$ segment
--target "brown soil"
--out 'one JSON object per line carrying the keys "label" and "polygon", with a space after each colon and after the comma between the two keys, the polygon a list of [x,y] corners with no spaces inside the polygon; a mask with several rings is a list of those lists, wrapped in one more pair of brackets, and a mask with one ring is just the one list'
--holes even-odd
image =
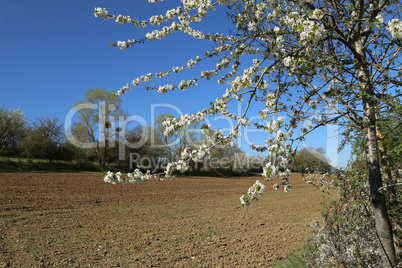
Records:
{"label": "brown soil", "polygon": [[113,185],[104,183],[101,173],[0,173],[0,266],[25,267],[81,267],[85,266],[106,267],[146,267],[159,266],[168,267],[209,266],[213,267],[226,266],[270,266],[286,257],[305,243],[311,229],[308,225],[318,217],[322,194],[312,186],[305,184],[299,175],[293,174],[290,180],[294,190],[288,194],[272,190],[272,182],[268,183],[266,194],[248,208],[241,207],[239,198],[259,177],[226,178],[184,177],[126,185]]}

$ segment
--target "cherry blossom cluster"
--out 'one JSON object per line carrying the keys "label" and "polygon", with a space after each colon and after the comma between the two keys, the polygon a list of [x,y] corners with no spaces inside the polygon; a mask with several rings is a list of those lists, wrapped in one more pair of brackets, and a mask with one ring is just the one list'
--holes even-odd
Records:
{"label": "cherry blossom cluster", "polygon": [[162,15],[155,15],[150,18],[147,20],[139,21],[134,19],[129,16],[125,16],[120,14],[117,16],[113,15],[109,15],[108,11],[104,8],[97,7],[96,9],[95,7],[94,13],[95,17],[104,19],[106,20],[111,19],[115,19],[115,22],[121,25],[125,23],[129,23],[139,28],[141,27],[146,28],[148,24],[153,25],[161,25],[169,20],[172,20],[176,18],[176,16],[180,15],[183,11],[181,7],[175,8],[177,9],[172,9],[168,10],[164,16]]}
{"label": "cherry blossom cluster", "polygon": [[104,181],[108,183],[114,184],[121,183],[126,184],[129,182],[133,183],[138,182],[149,181],[153,177],[158,180],[162,180],[161,175],[167,178],[171,178],[175,177],[174,172],[177,171],[183,173],[187,171],[189,167],[187,162],[181,159],[180,160],[168,163],[164,172],[164,173],[153,174],[148,170],[145,174],[138,169],[133,171],[135,172],[129,173],[125,176],[120,172],[112,173],[114,172],[109,171],[104,174]]}
{"label": "cherry blossom cluster", "polygon": [[126,184],[128,182],[135,182],[148,181],[153,175],[156,180],[162,180],[161,175],[167,178],[171,178],[175,177],[176,170],[181,173],[186,172],[189,168],[188,163],[190,159],[196,162],[201,162],[210,157],[209,151],[210,147],[205,144],[203,144],[196,150],[189,151],[191,150],[189,148],[185,148],[179,160],[168,163],[163,173],[151,174],[149,170],[145,173],[142,173],[138,168],[132,173],[128,173],[126,177],[120,172],[115,173],[108,171],[104,177],[104,181],[110,183],[115,184],[119,182]]}
{"label": "cherry blossom cluster", "polygon": [[146,34],[146,39],[149,41],[159,40],[165,37],[166,37],[172,33],[179,30],[181,28],[180,25],[179,25],[174,22],[169,26],[170,27],[165,26],[161,29],[163,30],[155,30],[151,32]]}
{"label": "cherry blossom cluster", "polygon": [[303,177],[303,179],[307,184],[311,184],[321,191],[327,193],[331,190],[335,190],[333,189],[340,190],[335,187],[335,178],[329,174],[328,173],[322,174],[313,172],[311,173],[305,177]]}
{"label": "cherry blossom cluster", "polygon": [[269,162],[263,167],[263,171],[262,176],[263,176],[265,180],[269,181],[274,179],[276,177],[277,171],[277,166],[270,162]]}
{"label": "cherry blossom cluster", "polygon": [[387,28],[388,30],[391,34],[393,38],[402,38],[402,21],[400,21],[397,19],[393,19],[389,21],[388,24]]}
{"label": "cherry blossom cluster", "polygon": [[114,18],[114,16],[110,16],[108,13],[108,11],[104,8],[96,7],[94,13],[95,17],[104,19],[106,20],[110,18]]}
{"label": "cherry blossom cluster", "polygon": [[180,159],[180,160],[168,163],[166,168],[164,172],[164,176],[167,177],[176,177],[172,174],[176,171],[178,171],[182,173],[186,172],[189,168],[187,161]]}
{"label": "cherry blossom cluster", "polygon": [[[322,38],[326,31],[323,25],[319,23],[315,20],[311,20],[308,18],[304,18],[294,11],[290,16],[286,16],[286,25],[298,31],[299,35],[299,42],[304,45],[309,44],[314,44]],[[313,18],[317,15],[313,13]],[[316,13],[320,13],[319,9]]]}
{"label": "cherry blossom cluster", "polygon": [[171,136],[181,128],[186,128],[193,124],[197,123],[200,121],[204,120],[205,116],[205,112],[198,112],[197,114],[189,115],[186,114],[182,115],[178,118],[167,118],[162,122],[162,126],[165,128],[164,135],[168,137]]}
{"label": "cherry blossom cluster", "polygon": [[135,169],[132,173],[127,173],[126,177],[120,172],[114,173],[110,171],[109,171],[105,174],[104,175],[104,181],[108,183],[115,184],[120,183],[127,184],[128,182],[133,183],[137,182],[148,181],[154,176],[155,179],[160,180],[161,180],[159,176],[160,175],[152,175],[149,170],[145,173],[141,172],[139,169]]}
{"label": "cherry blossom cluster", "polygon": [[209,159],[211,155],[210,154],[209,147],[207,144],[203,143],[197,150],[192,150],[188,147],[185,148],[181,154],[181,158],[184,159],[190,159],[194,161],[195,162],[202,162],[207,159]]}
{"label": "cherry blossom cluster", "polygon": [[[197,56],[195,60],[190,59],[185,66],[178,67],[173,67],[172,70],[162,72],[154,74],[150,73],[141,76],[136,78],[132,80],[132,85],[138,86],[142,82],[148,82],[155,78],[162,78],[168,76],[172,73],[179,73],[187,68],[192,69],[201,60]],[[169,91],[173,91],[176,87],[183,91],[190,87],[197,85],[197,79],[193,79],[188,81],[182,80],[177,86],[170,84],[162,86],[154,87],[145,87],[148,89],[157,89],[158,93],[166,93]],[[123,87],[117,91],[117,95],[126,94],[127,90],[131,90],[131,85],[127,83],[127,85]]]}
{"label": "cherry blossom cluster", "polygon": [[240,198],[241,203],[243,207],[247,207],[251,206],[251,201],[258,201],[258,197],[262,195],[266,187],[267,186],[263,184],[257,180],[254,185],[249,188],[247,194],[242,195]]}

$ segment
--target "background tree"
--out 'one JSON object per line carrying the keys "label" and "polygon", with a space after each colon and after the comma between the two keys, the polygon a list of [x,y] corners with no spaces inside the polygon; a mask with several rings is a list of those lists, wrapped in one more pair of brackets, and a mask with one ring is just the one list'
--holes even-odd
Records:
{"label": "background tree", "polygon": [[[155,143],[151,140],[151,134],[152,128],[140,125],[138,125],[133,128],[125,129],[124,139],[116,141],[116,146],[109,149],[109,163],[118,163],[118,168],[130,169],[130,154],[133,161],[131,164],[133,169],[139,168],[152,170],[157,169],[162,159],[166,159],[166,148],[164,148],[162,144],[158,143],[160,145],[155,147]],[[124,160],[121,160],[121,151],[124,147]],[[118,135],[122,134],[120,131]]]}
{"label": "background tree", "polygon": [[206,160],[204,165],[206,170],[216,174],[223,175],[233,175],[235,174],[240,175],[249,173],[248,163],[249,159],[247,154],[243,152],[236,142],[232,145],[222,146],[216,146],[210,149],[210,159]]}
{"label": "background tree", "polygon": [[4,155],[9,153],[14,154],[17,152],[19,145],[24,135],[25,128],[26,122],[26,118],[24,114],[21,110],[17,109],[7,109],[4,105],[0,107],[0,154]]}
{"label": "background tree", "polygon": [[329,165],[330,160],[325,154],[323,148],[318,148],[315,150],[311,148],[304,148],[297,151],[292,159],[293,159],[292,166],[292,170],[297,172],[306,173],[312,173],[317,172],[322,174],[326,173],[331,172],[332,168],[330,164]]}
{"label": "background tree", "polygon": [[48,160],[50,165],[52,165],[53,160],[61,156],[61,146],[64,138],[63,134],[63,124],[59,122],[56,117],[51,118],[47,117],[48,118],[40,118],[35,122],[33,124],[24,140],[24,151],[26,155],[30,158],[43,158]]}
{"label": "background tree", "polygon": [[120,97],[115,94],[115,92],[108,92],[104,89],[90,88],[86,93],[84,97],[84,101],[78,101],[75,107],[86,104],[93,105],[89,108],[83,108],[77,109],[78,119],[77,117],[72,127],[72,132],[74,136],[79,142],[86,143],[93,143],[92,150],[97,162],[102,170],[104,170],[109,157],[110,148],[116,147],[115,141],[118,140],[117,135],[121,129],[121,127],[116,125],[116,120],[119,120],[119,116],[126,116],[126,115],[121,106],[122,101]]}

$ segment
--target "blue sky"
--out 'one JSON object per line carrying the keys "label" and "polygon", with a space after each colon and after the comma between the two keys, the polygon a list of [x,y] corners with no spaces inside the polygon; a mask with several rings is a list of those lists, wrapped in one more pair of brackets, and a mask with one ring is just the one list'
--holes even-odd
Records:
{"label": "blue sky", "polygon": [[[150,42],[125,50],[109,47],[109,42],[144,37],[145,33],[154,28],[140,29],[130,25],[119,25],[111,20],[107,21],[93,17],[94,7],[104,7],[112,14],[129,15],[135,19],[144,20],[156,14],[164,14],[167,9],[176,7],[179,1],[171,0],[156,4],[148,4],[141,0],[90,1],[76,0],[65,1],[37,0],[14,0],[12,1],[0,1],[0,31],[2,38],[0,45],[0,90],[1,94],[0,105],[5,105],[10,108],[21,108],[31,121],[40,117],[57,116],[63,123],[67,114],[76,102],[83,99],[85,92],[90,88],[104,88],[109,91],[117,90],[137,77],[143,74],[169,70],[174,66],[180,66],[211,49],[213,44],[187,36],[181,33],[174,34],[162,41]],[[162,108],[157,105],[167,104],[177,107],[184,113],[194,113],[205,107],[225,90],[212,81],[200,82],[198,87],[188,89],[184,92],[160,94],[137,87],[122,96],[124,109],[131,115],[138,115],[151,122],[151,105],[159,107],[154,110],[157,115],[162,112],[177,114],[170,108]],[[341,165],[346,165],[347,153],[336,156],[334,149],[338,142],[328,137],[334,130],[328,127],[309,136],[306,142],[307,146],[326,148],[332,159],[339,159]],[[208,29],[219,33],[227,31],[228,24],[223,12],[217,12],[196,28],[201,30]],[[199,75],[202,70],[214,65],[205,64],[181,75],[164,80],[162,84],[188,79]],[[261,143],[265,135],[252,133],[251,137]],[[241,144],[243,149],[252,154],[243,138]],[[216,124],[223,128],[230,127],[224,120]]]}

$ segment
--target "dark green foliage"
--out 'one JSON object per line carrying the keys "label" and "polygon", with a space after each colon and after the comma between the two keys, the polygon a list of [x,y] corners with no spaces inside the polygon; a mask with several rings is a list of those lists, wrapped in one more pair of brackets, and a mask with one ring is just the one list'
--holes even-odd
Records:
{"label": "dark green foliage", "polygon": [[52,164],[53,160],[62,158],[63,126],[56,117],[51,118],[47,117],[48,118],[39,118],[28,131],[28,132],[23,141],[23,152],[27,157],[32,159],[36,158],[40,158],[47,159],[50,165]]}

